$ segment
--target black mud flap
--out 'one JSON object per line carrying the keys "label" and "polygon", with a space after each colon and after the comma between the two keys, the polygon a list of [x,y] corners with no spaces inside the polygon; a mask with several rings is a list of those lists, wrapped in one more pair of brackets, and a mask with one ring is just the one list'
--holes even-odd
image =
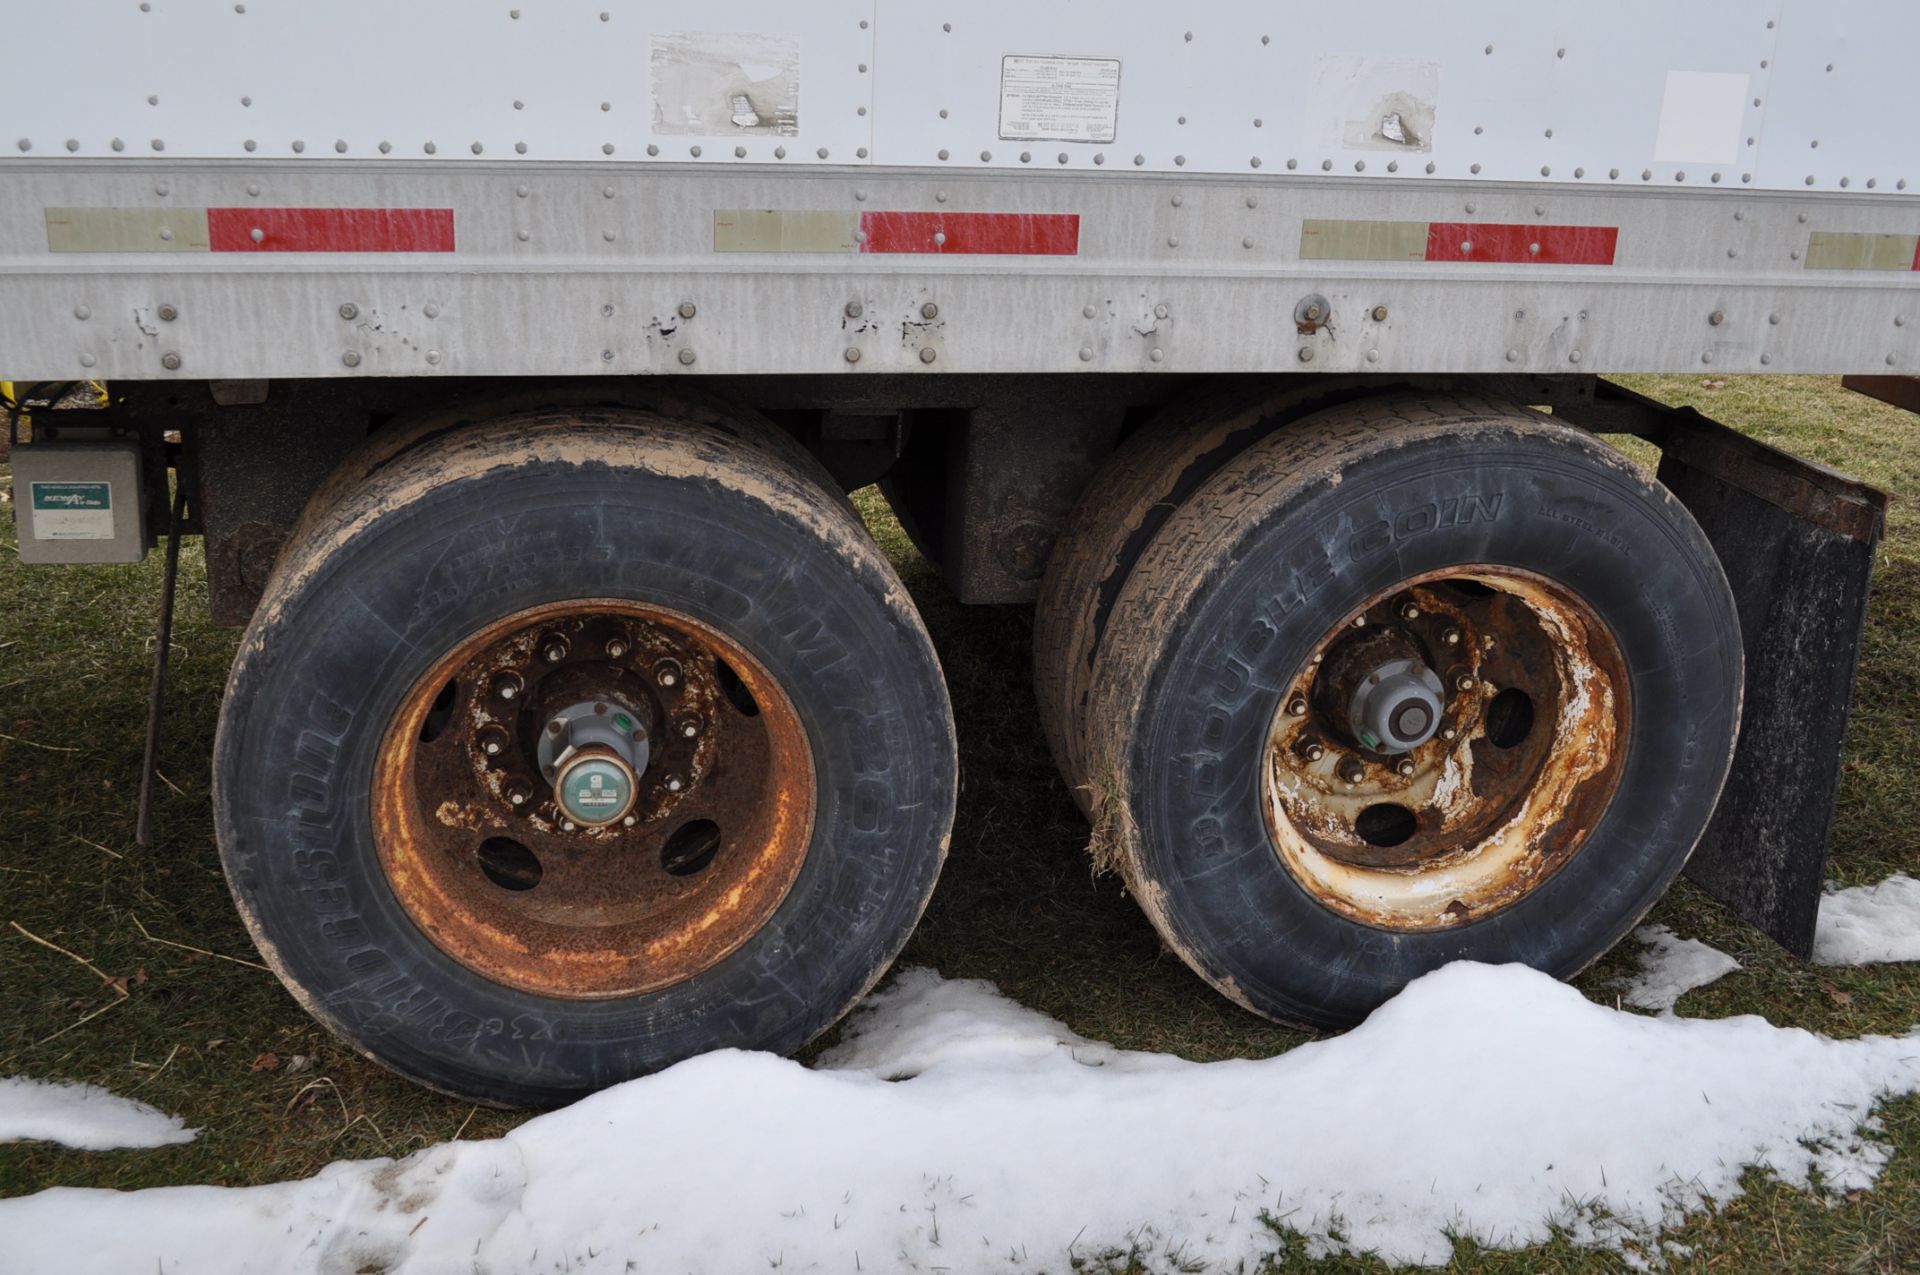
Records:
{"label": "black mud flap", "polygon": [[1599,382],[1577,400],[1554,403],[1560,413],[1593,429],[1637,433],[1662,449],[1658,477],[1690,511],[1715,547],[1736,598],[1745,647],[1746,686],[1742,725],[1730,775],[1712,820],[1686,869],[1686,876],[1800,958],[1811,954],[1876,547],[1884,526],[1885,493],[1838,472],[1758,442],[1690,409],[1671,408],[1609,383]]}

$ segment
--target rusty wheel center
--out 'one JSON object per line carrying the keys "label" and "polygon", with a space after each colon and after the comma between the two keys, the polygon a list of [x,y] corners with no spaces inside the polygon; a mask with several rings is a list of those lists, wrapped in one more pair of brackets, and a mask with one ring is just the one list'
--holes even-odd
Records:
{"label": "rusty wheel center", "polygon": [[411,689],[387,731],[374,770],[373,819],[382,865],[409,916],[450,956],[498,983],[553,997],[598,998],[640,994],[690,978],[734,952],[771,917],[797,876],[813,831],[814,771],[805,733],[787,696],[757,660],[717,632],[679,613],[623,601],[587,600],[541,607],[508,617],[463,641]]}
{"label": "rusty wheel center", "polygon": [[1295,679],[1274,721],[1263,767],[1264,805],[1277,851],[1290,872],[1325,905],[1357,921],[1392,930],[1433,930],[1489,915],[1517,901],[1566,864],[1613,795],[1624,759],[1629,710],[1625,664],[1611,632],[1579,597],[1535,574],[1505,567],[1465,567],[1422,576],[1374,598],[1324,639]]}

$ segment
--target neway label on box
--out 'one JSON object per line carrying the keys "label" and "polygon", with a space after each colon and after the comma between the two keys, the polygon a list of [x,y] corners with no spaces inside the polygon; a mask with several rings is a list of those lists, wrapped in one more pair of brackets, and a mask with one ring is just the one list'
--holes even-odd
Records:
{"label": "neway label on box", "polygon": [[1002,65],[999,135],[1003,140],[1051,140],[1104,143],[1115,141],[1121,64],[1120,59],[1004,55]]}
{"label": "neway label on box", "polygon": [[33,538],[45,540],[110,540],[114,538],[111,485],[107,482],[32,482],[31,487]]}

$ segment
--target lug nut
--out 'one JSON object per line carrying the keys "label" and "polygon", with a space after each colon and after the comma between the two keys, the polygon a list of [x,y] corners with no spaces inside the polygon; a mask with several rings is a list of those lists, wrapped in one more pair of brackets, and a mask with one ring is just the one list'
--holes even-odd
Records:
{"label": "lug nut", "polygon": [[1289,715],[1296,717],[1304,716],[1307,712],[1308,706],[1305,698],[1297,696],[1290,700],[1287,706],[1287,711]]}
{"label": "lug nut", "polygon": [[698,725],[692,722],[689,722],[683,725],[681,733],[686,738],[695,738],[698,734]]}
{"label": "lug nut", "polygon": [[566,832],[572,832],[576,830],[576,826],[572,821],[562,819],[561,824],[562,830]]}
{"label": "lug nut", "polygon": [[1455,676],[1454,685],[1456,689],[1463,692],[1470,691],[1478,685],[1478,679],[1470,672],[1463,671]]}
{"label": "lug nut", "polygon": [[1459,629],[1455,628],[1447,628],[1443,634],[1443,642],[1449,646],[1457,646],[1462,639],[1462,635]]}
{"label": "lug nut", "polygon": [[681,779],[676,776],[668,777],[666,785],[669,792],[678,792],[682,790],[683,786]]}
{"label": "lug nut", "polygon": [[525,780],[516,777],[507,781],[502,790],[508,802],[516,808],[525,805],[531,796],[531,789]]}
{"label": "lug nut", "polygon": [[630,828],[636,826],[638,821],[636,816],[629,814],[623,818],[622,823],[624,827]]}
{"label": "lug nut", "polygon": [[482,752],[489,757],[496,757],[502,755],[508,747],[509,739],[506,732],[498,726],[490,726],[482,730],[478,738],[479,746]]}
{"label": "lug nut", "polygon": [[1412,621],[1419,618],[1421,611],[1417,604],[1410,601],[1401,605],[1398,613],[1403,621]]}
{"label": "lug nut", "polygon": [[501,700],[512,700],[517,698],[525,685],[518,674],[511,672],[504,672],[496,677],[493,684],[494,692]]}
{"label": "lug nut", "polygon": [[547,639],[543,645],[543,655],[548,663],[556,664],[565,659],[569,652],[569,645],[565,638],[555,635]]}
{"label": "lug nut", "polygon": [[664,687],[672,687],[678,684],[681,669],[676,664],[669,662],[661,665],[656,671],[657,682]]}
{"label": "lug nut", "polygon": [[1409,758],[1403,758],[1395,764],[1396,773],[1404,777],[1411,777],[1415,772],[1415,763]]}
{"label": "lug nut", "polygon": [[1309,762],[1317,762],[1325,756],[1325,748],[1318,743],[1309,743],[1301,748],[1301,755]]}
{"label": "lug nut", "polygon": [[605,648],[607,656],[612,659],[620,659],[625,657],[629,650],[629,646],[624,639],[616,637],[608,641]]}
{"label": "lug nut", "polygon": [[1348,757],[1341,762],[1338,768],[1338,774],[1343,781],[1350,785],[1358,784],[1365,776],[1365,766],[1358,758]]}
{"label": "lug nut", "polygon": [[1364,627],[1367,622],[1365,614],[1355,615],[1352,621],[1352,626],[1356,628]]}
{"label": "lug nut", "polygon": [[1450,742],[1456,740],[1458,733],[1455,727],[1447,726],[1441,729],[1439,733],[1442,739]]}

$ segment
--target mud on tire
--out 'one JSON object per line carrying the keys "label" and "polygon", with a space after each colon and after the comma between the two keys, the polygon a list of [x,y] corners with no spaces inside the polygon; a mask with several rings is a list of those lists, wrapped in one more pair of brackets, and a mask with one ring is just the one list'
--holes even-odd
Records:
{"label": "mud on tire", "polygon": [[[831,1024],[881,976],[923,911],[945,854],[956,783],[952,720],[936,656],[899,581],[850,511],[791,451],[746,430],[625,408],[524,412],[379,448],[310,512],[282,559],[238,651],[221,716],[214,763],[219,840],[229,882],[261,951],[289,988],[326,1025],[373,1059],[439,1090],[498,1104],[551,1106],[715,1047],[793,1051]],[[400,708],[460,643],[513,615],[598,599],[611,615],[658,614],[668,635],[707,634],[759,670],[803,733],[811,821],[763,918],[660,983],[630,951],[629,966],[566,985],[593,965],[595,924],[644,929],[644,906],[592,915],[572,948],[565,916],[545,915],[516,953],[512,927],[486,926],[487,960],[447,936],[447,916],[417,906],[423,874],[444,873],[450,893],[484,888],[485,861],[449,865],[418,854],[400,877],[375,828],[393,793],[374,784]],[[422,799],[407,808],[418,823],[488,829],[513,813],[477,812]],[[761,708],[708,668],[716,709],[744,719]],[[579,841],[581,865],[630,843],[618,823]],[[686,911],[692,874],[658,881],[651,896]],[[654,722],[656,751],[677,746],[678,718]],[[674,862],[650,842],[634,874]],[[511,862],[490,878],[522,889]],[[514,961],[515,979],[498,977],[489,961]],[[598,882],[624,880],[600,860]],[[451,688],[440,707],[468,702]]]}

